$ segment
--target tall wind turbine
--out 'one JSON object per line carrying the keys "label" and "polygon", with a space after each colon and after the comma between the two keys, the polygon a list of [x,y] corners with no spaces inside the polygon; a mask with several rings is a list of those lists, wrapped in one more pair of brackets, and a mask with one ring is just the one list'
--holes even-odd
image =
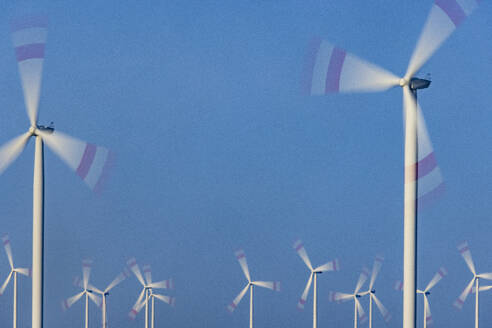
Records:
{"label": "tall wind turbine", "polygon": [[31,275],[30,274],[30,269],[26,268],[15,268],[14,266],[12,253],[10,240],[8,235],[6,233],[2,238],[3,243],[7,255],[11,270],[8,276],[4,282],[0,289],[0,295],[2,295],[11,279],[13,277],[14,284],[13,307],[13,328],[17,328],[17,273],[27,276]]}
{"label": "tall wind turbine", "polygon": [[43,328],[43,279],[44,229],[44,147],[45,143],[71,168],[80,176],[89,187],[96,190],[100,190],[112,160],[112,155],[107,149],[72,138],[65,134],[55,131],[53,126],[44,126],[38,123],[38,107],[41,84],[41,77],[47,34],[47,20],[43,17],[30,17],[13,21],[12,27],[14,48],[19,69],[27,112],[30,124],[28,131],[4,144],[0,149],[0,175],[20,154],[32,136],[35,141],[33,192],[33,217],[32,304],[32,328]]}
{"label": "tall wind turbine", "polygon": [[454,303],[455,307],[461,310],[468,295],[472,290],[473,284],[475,283],[474,287],[476,292],[475,297],[475,328],[479,328],[479,294],[480,290],[479,285],[479,280],[480,278],[488,280],[492,280],[492,272],[479,274],[476,273],[475,266],[472,259],[471,252],[466,241],[458,245],[458,250],[464,259],[469,269],[473,275],[473,277],[458,298]]}
{"label": "tall wind turbine", "polygon": [[301,240],[297,240],[294,244],[293,247],[306,265],[310,271],[310,274],[305,288],[298,303],[298,308],[303,309],[306,302],[310,287],[314,280],[313,293],[313,328],[317,328],[317,275],[324,272],[333,271],[338,271],[340,267],[339,264],[338,259],[333,260],[315,268],[314,269]]}
{"label": "tall wind turbine", "polygon": [[370,296],[369,303],[369,328],[372,328],[372,304],[374,300],[383,318],[386,323],[391,319],[391,315],[387,309],[384,306],[381,301],[377,298],[376,294],[376,290],[374,288],[375,281],[380,270],[384,259],[382,256],[377,256],[374,262],[371,276],[369,286],[367,291],[360,293],[361,296],[368,295]]}
{"label": "tall wind turbine", "polygon": [[244,288],[228,306],[228,310],[232,313],[238,305],[243,297],[247,293],[248,289],[250,293],[250,328],[253,328],[253,287],[256,286],[270,289],[276,291],[280,291],[280,282],[260,281],[252,281],[251,278],[248,267],[244,251],[241,249],[235,252],[236,257],[248,282]]}
{"label": "tall wind turbine", "polygon": [[405,120],[405,142],[404,207],[404,275],[403,328],[415,328],[416,283],[417,261],[416,257],[417,237],[417,203],[422,204],[434,197],[443,189],[442,178],[436,162],[420,108],[417,104],[417,90],[428,88],[431,81],[414,77],[418,71],[440,46],[477,6],[479,0],[435,0],[429,15],[404,76],[400,78],[392,73],[357,57],[325,41],[317,41],[314,46],[311,60],[307,66],[306,87],[309,94],[317,95],[342,92],[372,92],[383,91],[399,85],[403,90],[403,100]]}
{"label": "tall wind turbine", "polygon": [[360,275],[355,288],[354,292],[351,294],[338,292],[334,292],[330,291],[329,296],[330,301],[335,302],[341,302],[348,301],[352,299],[354,302],[354,328],[358,328],[358,322],[364,323],[368,319],[360,303],[359,298],[363,295],[359,292],[369,275],[369,270],[364,267]]}
{"label": "tall wind turbine", "polygon": [[[63,301],[62,302],[62,308],[65,312],[69,308],[81,298],[85,295],[85,328],[89,328],[89,309],[88,307],[90,298],[98,307],[101,305],[101,298],[95,294],[89,287],[89,280],[91,271],[92,261],[88,259],[84,259],[82,263],[83,278],[82,285],[83,290],[79,293]],[[80,286],[79,280],[75,279],[74,284],[76,287]]]}

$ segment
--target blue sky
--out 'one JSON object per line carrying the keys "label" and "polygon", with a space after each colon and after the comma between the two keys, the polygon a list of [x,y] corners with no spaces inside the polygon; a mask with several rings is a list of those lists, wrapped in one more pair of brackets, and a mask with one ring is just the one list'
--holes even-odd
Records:
{"label": "blue sky", "polygon": [[[233,251],[243,247],[254,279],[282,281],[281,294],[259,289],[255,294],[255,327],[295,327],[311,325],[311,293],[305,311],[297,311],[296,306],[309,273],[291,245],[301,237],[314,265],[339,257],[342,271],[319,276],[319,326],[352,326],[353,305],[328,303],[329,290],[352,291],[362,266],[371,266],[377,253],[386,257],[376,285],[378,296],[394,316],[389,326],[401,326],[401,294],[391,287],[402,276],[403,190],[403,141],[401,92],[395,88],[383,93],[307,97],[300,92],[301,75],[308,43],[314,36],[326,39],[399,75],[403,74],[433,1],[254,1],[196,1],[141,4],[26,1],[5,5],[0,15],[0,111],[0,144],[23,132],[28,126],[9,27],[10,18],[37,11],[50,17],[40,105],[40,123],[54,122],[57,130],[112,149],[118,158],[105,192],[96,196],[48,148],[45,153],[46,200],[45,207],[45,327],[83,326],[83,301],[62,313],[60,301],[78,292],[71,279],[81,273],[81,260],[86,256],[94,259],[91,282],[103,288],[120,272],[127,259],[135,255],[139,264],[151,264],[154,279],[175,278],[176,308],[157,302],[157,324],[178,327],[239,327],[248,325],[248,302],[245,298],[232,315],[225,308],[246,283]],[[484,1],[420,71],[432,74],[432,86],[418,95],[447,189],[443,199],[419,216],[418,285],[422,288],[442,265],[450,274],[434,289],[430,300],[435,326],[465,326],[473,323],[474,303],[470,297],[459,312],[451,304],[472,277],[455,246],[468,239],[478,272],[492,272],[492,262],[488,256],[492,213],[490,107],[489,74],[492,70],[492,5]],[[31,260],[33,142],[0,179],[0,230],[10,234],[16,264],[27,267]],[[133,276],[115,289],[108,301],[109,323],[117,327],[143,326],[142,312],[134,323],[126,318],[141,289]],[[30,326],[30,281],[20,278],[21,327]],[[11,323],[11,286],[0,298],[0,321]],[[492,294],[481,295],[481,325],[491,325],[492,317],[485,309],[492,306]],[[8,261],[1,251],[0,279],[8,275]],[[100,310],[91,307],[93,325],[100,323]],[[373,325],[384,326],[382,318],[376,313]]]}

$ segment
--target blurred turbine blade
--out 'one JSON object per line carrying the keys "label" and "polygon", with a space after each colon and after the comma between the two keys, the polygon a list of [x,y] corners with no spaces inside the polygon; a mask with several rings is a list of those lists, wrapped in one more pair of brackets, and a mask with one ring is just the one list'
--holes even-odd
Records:
{"label": "blurred turbine blade", "polygon": [[428,291],[434,287],[443,277],[447,275],[447,270],[443,267],[441,267],[437,273],[434,276],[430,282],[429,282],[424,291],[424,293]]}
{"label": "blurred turbine blade", "polygon": [[69,308],[82,297],[85,293],[85,291],[83,291],[63,301],[62,302],[62,309],[65,311]]}
{"label": "blurred turbine blade", "polygon": [[88,291],[88,296],[98,307],[101,306],[102,302],[102,298],[99,296],[93,293],[89,292]]}
{"label": "blurred turbine blade", "polygon": [[119,284],[126,279],[129,275],[130,274],[126,268],[108,285],[104,291],[105,293],[108,292]]}
{"label": "blurred turbine blade", "polygon": [[316,39],[312,41],[305,65],[303,87],[307,94],[314,95],[320,95],[329,93],[348,92],[372,92],[383,91],[399,84],[399,78],[390,72],[378,66],[361,59],[350,53],[323,40]]}
{"label": "blurred turbine blade", "polygon": [[342,302],[350,300],[354,298],[354,295],[345,293],[329,291],[329,300],[332,302]]}
{"label": "blurred turbine blade", "polygon": [[135,258],[132,258],[127,261],[127,265],[134,274],[143,287],[144,285],[145,287],[145,282],[141,273],[138,265]]}
{"label": "blurred turbine blade", "polygon": [[475,280],[475,277],[474,277],[465,288],[458,298],[457,298],[453,304],[455,307],[461,310],[466,299],[469,293],[471,292],[473,284]]}
{"label": "blurred turbine blade", "polygon": [[14,138],[9,141],[0,147],[0,174],[2,174],[9,165],[18,157],[25,147],[31,135],[29,132],[27,132]]}
{"label": "blurred turbine blade", "polygon": [[[488,285],[490,286],[480,286],[479,288],[479,292],[487,291],[491,289],[492,289],[492,286]],[[477,292],[475,291],[475,287],[471,288],[473,289],[473,292]]]}
{"label": "blurred turbine blade", "polygon": [[175,298],[173,297],[157,294],[153,294],[154,297],[172,306],[176,305],[175,304]]}
{"label": "blurred turbine blade", "polygon": [[249,284],[246,285],[246,286],[236,297],[228,306],[228,310],[232,313],[235,309],[248,290],[249,286]]}
{"label": "blurred turbine blade", "polygon": [[6,279],[2,285],[0,289],[0,295],[2,295],[4,293],[5,289],[7,286],[13,274],[13,271],[11,271]]}
{"label": "blurred turbine blade", "polygon": [[87,289],[91,291],[95,292],[99,294],[104,294],[104,292],[93,285],[89,283],[88,284]]}
{"label": "blurred turbine blade", "polygon": [[298,302],[298,305],[297,305],[299,309],[303,309],[306,302],[310,287],[311,286],[314,273],[310,273],[310,275],[304,290]]}
{"label": "blurred turbine blade", "polygon": [[354,299],[356,303],[357,308],[357,312],[359,319],[360,324],[364,324],[367,319],[367,317],[364,310],[357,297],[354,298]]}
{"label": "blurred turbine blade", "polygon": [[83,288],[86,289],[87,289],[89,281],[91,271],[92,261],[91,259],[84,259],[82,262],[83,280]]}
{"label": "blurred turbine blade", "polygon": [[61,132],[57,131],[50,133],[41,130],[37,130],[45,142],[90,188],[96,192],[101,191],[114,161],[114,155],[108,149],[89,143],[80,140],[69,136]]}
{"label": "blurred turbine blade", "polygon": [[430,308],[430,306],[427,295],[425,293],[424,295],[424,300],[426,307],[426,309],[427,313],[425,314],[426,316],[425,318],[427,325],[431,325],[432,323],[432,316]]}
{"label": "blurred turbine blade", "polygon": [[484,279],[488,280],[492,280],[492,272],[488,272],[490,273],[483,273],[478,275],[478,277]]}
{"label": "blurred turbine blade", "polygon": [[369,291],[371,291],[373,288],[375,281],[380,270],[382,265],[383,260],[384,262],[384,257],[378,255],[375,259],[371,275],[369,287]]}
{"label": "blurred turbine blade", "polygon": [[356,287],[354,291],[354,294],[357,294],[369,276],[369,270],[365,267],[364,266],[357,282]]}
{"label": "blurred turbine blade", "polygon": [[313,268],[310,260],[305,250],[303,243],[299,238],[294,244],[293,247],[304,262],[308,268],[312,271],[313,271]]}
{"label": "blurred turbine blade", "polygon": [[278,281],[271,282],[269,281],[255,281],[251,283],[257,286],[270,289],[276,291],[280,291],[280,282]]}
{"label": "blurred turbine blade", "polygon": [[405,77],[408,81],[425,63],[462,22],[466,17],[470,15],[477,6],[479,0],[435,0],[421,34],[409,63]]}
{"label": "blurred turbine blade", "polygon": [[476,272],[474,264],[472,258],[471,252],[469,248],[468,243],[465,241],[462,243],[457,247],[460,253],[464,259],[470,271],[475,275],[476,275]]}
{"label": "blurred turbine blade", "polygon": [[156,282],[149,284],[150,289],[151,288],[158,289],[174,289],[174,283],[172,278],[170,279],[165,280],[157,282]]}
{"label": "blurred turbine blade", "polygon": [[331,261],[320,266],[314,269],[315,272],[323,272],[334,271],[338,271],[340,268],[338,259],[334,259],[336,260]]}
{"label": "blurred turbine blade", "polygon": [[12,22],[13,44],[15,49],[15,53],[18,64],[27,112],[31,126],[36,126],[41,83],[42,71],[45,52],[45,47],[47,36],[47,21],[46,17],[39,16],[35,17],[26,17],[18,19]]}
{"label": "blurred turbine blade", "polygon": [[241,249],[240,249],[235,252],[235,255],[239,263],[244,274],[248,281],[249,283],[251,280],[250,275],[248,267],[247,262],[244,251]]}
{"label": "blurred turbine blade", "polygon": [[371,296],[375,302],[385,322],[389,322],[391,318],[391,314],[389,312],[384,306],[374,293],[370,293]]}
{"label": "blurred turbine blade", "polygon": [[147,264],[145,266],[144,264],[142,268],[146,283],[148,285],[152,283],[152,281],[151,266]]}
{"label": "blurred turbine blade", "polygon": [[30,276],[30,271],[32,271],[28,268],[16,268],[15,271],[25,276]]}
{"label": "blurred turbine blade", "polygon": [[77,277],[74,277],[73,281],[73,285],[75,286],[83,289],[84,288],[83,283],[79,276],[75,276]]}
{"label": "blurred turbine blade", "polygon": [[144,288],[143,288],[137,300],[132,308],[128,314],[131,320],[133,320],[137,317],[136,316],[146,302],[146,300],[144,300],[144,297],[146,289]]}
{"label": "blurred turbine blade", "polygon": [[8,235],[9,234],[6,234],[2,236],[2,240],[4,247],[5,251],[7,255],[11,270],[15,269],[14,268],[12,252],[11,247],[10,239]]}

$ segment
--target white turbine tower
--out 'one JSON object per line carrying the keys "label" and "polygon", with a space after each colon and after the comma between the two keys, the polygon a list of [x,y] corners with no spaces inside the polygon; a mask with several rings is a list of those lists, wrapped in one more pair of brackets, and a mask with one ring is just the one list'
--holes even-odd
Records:
{"label": "white turbine tower", "polygon": [[249,289],[250,295],[250,322],[249,327],[253,328],[253,287],[256,286],[270,289],[276,291],[280,291],[280,282],[276,281],[275,282],[265,281],[252,281],[251,278],[248,267],[244,251],[241,249],[237,251],[236,250],[235,255],[237,259],[248,282],[244,288],[228,306],[228,310],[232,313],[236,308]]}
{"label": "white turbine tower", "polygon": [[[81,292],[63,301],[62,302],[62,308],[65,312],[69,308],[81,298],[85,295],[85,328],[89,328],[89,299],[91,299],[98,307],[101,306],[101,298],[95,294],[89,287],[89,280],[91,271],[92,261],[88,259],[84,259],[82,263],[83,279],[81,288],[83,289]],[[80,287],[80,279],[75,278],[74,281],[74,286]]]}
{"label": "white turbine tower", "polygon": [[338,292],[334,292],[330,291],[329,296],[329,300],[333,302],[341,302],[348,301],[352,299],[354,302],[354,328],[358,328],[358,321],[362,324],[368,319],[360,303],[359,298],[363,295],[359,292],[369,275],[369,270],[364,266],[360,275],[355,288],[354,292],[351,294]]}
{"label": "white turbine tower", "polygon": [[378,274],[381,268],[384,258],[381,256],[377,256],[374,262],[371,276],[369,286],[367,291],[360,293],[361,296],[369,295],[370,299],[369,300],[369,328],[372,328],[372,305],[373,301],[374,301],[381,314],[383,318],[386,323],[391,319],[391,315],[387,309],[384,306],[381,301],[377,298],[376,294],[376,290],[373,288]]}
{"label": "white turbine tower", "polygon": [[107,149],[75,139],[60,132],[56,132],[52,126],[43,126],[38,123],[38,107],[41,84],[41,77],[47,34],[47,20],[43,17],[29,17],[13,22],[12,27],[16,59],[17,59],[30,126],[28,131],[9,141],[0,148],[0,175],[20,154],[31,137],[35,138],[34,170],[33,187],[33,223],[32,298],[32,328],[43,328],[43,290],[44,218],[44,147],[45,143],[94,190],[100,189],[112,161],[112,155]]}
{"label": "white turbine tower", "polygon": [[[153,294],[153,289],[174,289],[174,284],[172,279],[169,279],[157,282],[152,282],[151,272],[150,265],[144,265],[144,270],[145,280],[137,263],[135,258],[132,258],[127,261],[127,265],[134,274],[142,286],[142,290],[134,305],[128,315],[133,321],[144,305],[145,305],[145,328],[148,328],[149,318],[149,313],[148,302],[151,297],[151,294]],[[152,304],[152,315],[151,321],[152,328],[154,325],[154,315],[153,301]],[[175,302],[175,299],[171,298],[169,301],[172,306]],[[169,296],[159,295],[165,298]],[[160,299],[162,297],[155,296]]]}
{"label": "white turbine tower", "polygon": [[479,294],[480,290],[479,285],[479,280],[480,278],[488,280],[492,280],[492,272],[479,274],[476,273],[475,266],[473,262],[470,250],[466,241],[458,245],[458,249],[465,261],[469,269],[473,275],[473,277],[458,298],[454,303],[454,306],[461,310],[468,295],[472,290],[473,285],[475,282],[475,291],[478,290],[475,295],[475,328],[479,328]]}
{"label": "white turbine tower", "polygon": [[303,309],[307,299],[311,284],[314,282],[313,291],[313,328],[317,328],[317,275],[324,272],[333,271],[338,271],[340,268],[339,264],[338,259],[333,260],[315,268],[314,269],[301,240],[297,240],[294,244],[293,247],[306,265],[310,271],[310,274],[307,283],[303,292],[298,302],[298,308]]}
{"label": "white turbine tower", "polygon": [[428,88],[430,81],[414,77],[418,71],[440,46],[477,6],[479,0],[435,0],[429,15],[404,76],[400,78],[392,73],[357,57],[325,41],[319,41],[314,45],[311,59],[306,68],[306,91],[310,94],[317,95],[342,92],[372,92],[383,91],[396,86],[402,87],[405,122],[404,227],[404,277],[403,328],[415,328],[416,280],[417,264],[416,254],[417,242],[417,201],[421,204],[432,198],[443,189],[442,178],[434,156],[432,146],[426,131],[425,123],[420,109],[416,102],[417,90]]}
{"label": "white turbine tower", "polygon": [[8,259],[10,266],[10,272],[0,289],[0,295],[2,295],[11,279],[13,277],[14,284],[13,303],[13,328],[17,327],[17,284],[17,273],[27,276],[31,275],[30,274],[30,269],[26,268],[16,268],[14,265],[12,253],[10,240],[8,235],[2,236],[2,240]]}

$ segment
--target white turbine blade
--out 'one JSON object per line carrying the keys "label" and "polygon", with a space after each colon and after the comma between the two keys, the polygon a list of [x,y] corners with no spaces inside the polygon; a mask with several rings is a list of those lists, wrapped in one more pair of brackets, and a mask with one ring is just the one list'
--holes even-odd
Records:
{"label": "white turbine blade", "polygon": [[424,291],[424,293],[428,291],[434,287],[443,277],[447,275],[447,270],[443,267],[441,267],[437,273],[434,276],[430,282],[429,282]]}
{"label": "white turbine blade", "polygon": [[82,297],[85,293],[85,291],[83,291],[63,301],[62,302],[62,309],[65,311],[69,308]]}
{"label": "white turbine blade", "polygon": [[119,284],[126,279],[129,275],[130,274],[126,268],[108,285],[104,291],[105,293],[108,292]]}
{"label": "white turbine blade", "polygon": [[342,302],[350,300],[354,298],[354,295],[345,293],[329,291],[329,300],[332,302]]}
{"label": "white turbine blade", "polygon": [[7,255],[11,270],[15,269],[14,268],[13,258],[12,253],[10,239],[8,235],[6,234],[2,236],[2,240],[4,247],[5,251]]}
{"label": "white turbine blade", "polygon": [[383,260],[384,262],[384,257],[380,256],[376,256],[373,266],[373,267],[370,280],[369,288],[370,292],[373,288],[375,281],[380,270],[382,265]]}
{"label": "white turbine blade", "polygon": [[312,42],[306,63],[304,76],[305,76],[304,87],[308,94],[315,95],[320,95],[328,93],[349,92],[372,92],[383,91],[399,84],[399,78],[390,72],[378,66],[361,59],[354,55],[326,41],[317,39]]}
{"label": "white turbine blade", "polygon": [[488,272],[490,273],[483,273],[478,275],[476,275],[480,278],[488,280],[492,280],[492,272]]}
{"label": "white turbine blade", "polygon": [[372,296],[385,322],[389,322],[391,318],[391,314],[389,312],[384,306],[374,293],[369,294]]}
{"label": "white turbine blade", "polygon": [[145,288],[143,288],[137,300],[134,305],[130,311],[128,315],[129,315],[130,319],[134,320],[136,317],[136,316],[146,302],[146,300],[144,300],[145,290],[146,292]]}
{"label": "white turbine blade", "polygon": [[475,275],[476,275],[476,272],[474,264],[472,259],[471,252],[469,248],[468,243],[465,241],[459,245],[457,247],[460,253],[464,259],[470,271]]}
{"label": "white turbine blade", "polygon": [[145,282],[138,265],[135,258],[132,258],[127,261],[127,264],[130,269],[134,274],[143,287],[144,285],[145,287]]}
{"label": "white turbine blade", "polygon": [[271,282],[269,281],[255,281],[251,283],[253,284],[253,285],[261,287],[270,289],[276,291],[280,291],[280,282],[278,281]]}
{"label": "white turbine blade", "polygon": [[432,316],[430,308],[430,305],[428,300],[427,295],[424,294],[424,303],[425,301],[427,311],[425,319],[427,324],[427,325],[431,325],[433,321],[432,320]]}
{"label": "white turbine blade", "polygon": [[76,139],[58,131],[51,133],[45,131],[37,130],[45,142],[90,188],[96,192],[100,191],[104,183],[113,164],[114,156],[108,149]]}
{"label": "white turbine blade", "polygon": [[47,19],[44,17],[27,17],[12,22],[13,41],[16,57],[18,64],[27,112],[30,120],[31,126],[35,126],[37,121],[37,115],[41,83],[42,69],[45,51],[45,45],[47,37]]}
{"label": "white turbine blade", "polygon": [[466,299],[469,293],[471,292],[473,284],[475,280],[475,277],[474,277],[465,288],[458,298],[453,304],[455,307],[461,310]]}
{"label": "white turbine blade", "polygon": [[91,259],[84,259],[82,262],[83,280],[83,288],[86,289],[87,289],[89,281],[91,271],[92,261]]}
{"label": "white turbine blade", "polygon": [[246,285],[246,286],[227,307],[230,312],[232,313],[235,309],[248,290],[249,288],[249,284]]}
{"label": "white turbine blade", "polygon": [[340,268],[338,259],[334,259],[336,260],[331,261],[320,266],[314,269],[315,272],[323,272],[334,271],[338,271]]}
{"label": "white turbine blade", "polygon": [[244,251],[242,249],[235,251],[235,255],[239,263],[244,274],[248,281],[249,283],[251,280],[250,275],[248,267],[247,262]]}
{"label": "white turbine blade", "polygon": [[293,246],[293,247],[304,262],[308,268],[312,271],[313,271],[313,268],[310,260],[306,252],[302,241],[300,239],[296,241],[295,242]]}
{"label": "white turbine blade", "polygon": [[101,306],[102,302],[102,298],[99,296],[93,293],[88,292],[88,296],[98,307]]}
{"label": "white turbine blade", "polygon": [[0,174],[2,174],[9,165],[18,157],[25,147],[31,135],[29,132],[27,132],[14,138],[9,141],[0,147]]}
{"label": "white turbine blade", "polygon": [[[491,289],[492,289],[492,286],[488,285],[490,286],[480,286],[479,288],[479,292],[487,291]],[[472,289],[473,294],[474,293],[476,292],[476,288],[474,286]]]}
{"label": "white turbine blade", "polygon": [[13,274],[13,271],[11,271],[6,279],[2,285],[0,289],[0,295],[2,295],[10,280]]}
{"label": "white turbine blade", "polygon": [[366,323],[367,317],[364,310],[357,297],[354,298],[354,299],[356,303],[357,308],[357,312],[359,319],[360,324]]}
{"label": "white turbine blade", "polygon": [[142,267],[143,272],[146,282],[147,285],[151,284],[152,282],[151,266],[147,264]]}
{"label": "white turbine blade", "polygon": [[164,295],[157,294],[153,294],[154,297],[172,306],[176,305],[175,304],[175,298],[173,297],[168,296]]}
{"label": "white turbine blade", "polygon": [[400,280],[399,280],[395,282],[394,287],[395,290],[402,291],[403,287],[403,282]]}
{"label": "white turbine blade", "polygon": [[15,271],[25,276],[30,276],[31,274],[31,269],[27,268],[16,268]]}
{"label": "white turbine blade", "polygon": [[310,273],[310,275],[304,290],[298,302],[298,305],[297,305],[299,309],[303,309],[306,302],[310,287],[311,286],[314,273]]}
{"label": "white turbine blade", "polygon": [[172,278],[170,279],[152,283],[148,285],[150,288],[159,289],[174,289],[174,282]]}
{"label": "white turbine blade", "polygon": [[89,283],[88,284],[87,289],[91,291],[95,292],[99,294],[104,294],[104,292],[93,285]]}
{"label": "white turbine blade", "polygon": [[365,267],[364,266],[357,282],[356,287],[354,291],[354,294],[357,294],[369,276],[369,270]]}
{"label": "white turbine blade", "polygon": [[452,33],[464,20],[468,16],[470,15],[477,6],[479,0],[436,0],[431,10],[415,49],[411,58],[409,64],[405,78],[408,79],[412,77],[425,63]]}

